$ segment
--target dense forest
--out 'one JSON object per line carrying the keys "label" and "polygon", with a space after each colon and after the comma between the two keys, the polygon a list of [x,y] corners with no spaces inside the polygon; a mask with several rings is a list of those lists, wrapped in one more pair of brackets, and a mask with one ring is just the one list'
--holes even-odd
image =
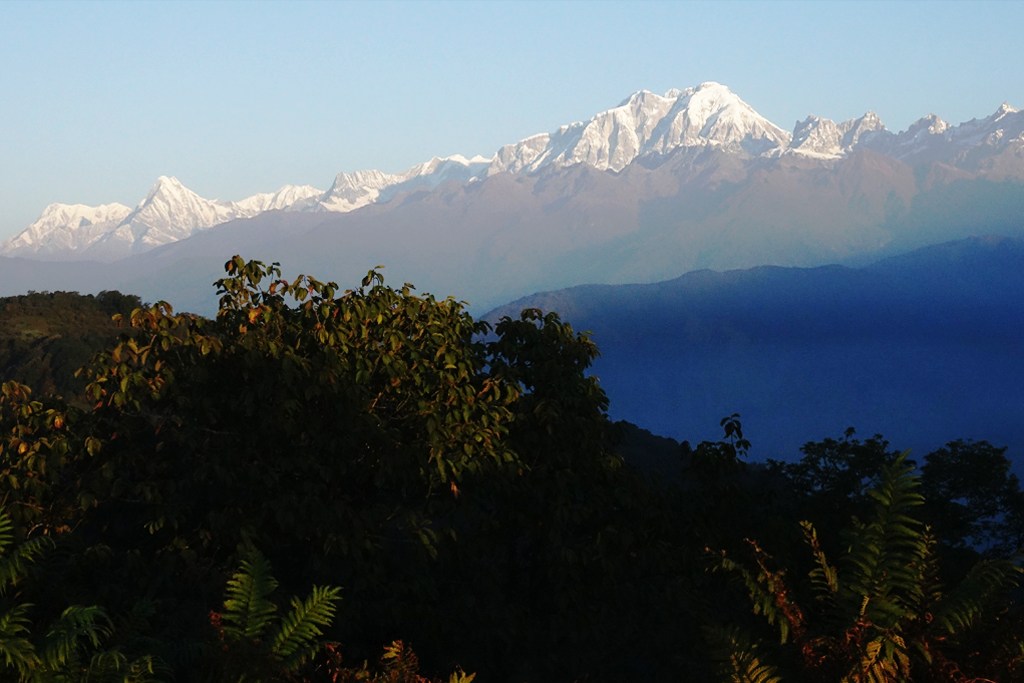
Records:
{"label": "dense forest", "polygon": [[490,325],[473,319],[462,303],[387,285],[376,270],[350,291],[306,275],[285,280],[279,267],[235,257],[225,263],[216,318],[207,319],[120,294],[33,293],[0,302],[0,679],[31,681],[738,681],[1024,681],[1024,595],[1021,583],[1024,498],[1004,448],[982,441],[955,441],[930,454],[904,454],[880,436],[817,435],[787,461],[748,462],[749,439],[737,414],[722,418],[720,441],[679,444],[607,418],[608,399],[588,370],[599,348],[553,313],[530,308]]}

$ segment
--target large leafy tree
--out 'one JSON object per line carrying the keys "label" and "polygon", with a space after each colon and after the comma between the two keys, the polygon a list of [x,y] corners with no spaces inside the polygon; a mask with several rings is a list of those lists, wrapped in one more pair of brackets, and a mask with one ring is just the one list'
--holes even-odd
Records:
{"label": "large leafy tree", "polygon": [[81,537],[110,548],[122,567],[104,567],[105,572],[140,573],[128,565],[150,556],[169,587],[182,575],[209,587],[188,597],[209,603],[222,570],[241,542],[252,543],[264,550],[289,586],[308,580],[341,584],[360,598],[346,601],[351,624],[370,617],[393,623],[398,617],[396,591],[424,592],[424,564],[435,551],[464,476],[514,459],[506,440],[518,391],[514,385],[488,372],[481,327],[456,300],[417,295],[409,284],[397,290],[384,285],[379,272],[371,271],[358,289],[341,292],[335,284],[304,276],[285,281],[278,267],[235,257],[226,263],[227,277],[217,282],[221,306],[215,321],[174,312],[165,302],[134,310],[130,317],[131,332],[86,368],[92,411],[82,417],[77,432],[87,434],[88,448],[76,451],[69,468],[87,508],[81,521]]}
{"label": "large leafy tree", "polygon": [[[285,281],[278,267],[235,257],[226,263],[227,276],[217,283],[221,308],[214,321],[173,311],[165,302],[137,308],[124,318],[126,334],[84,370],[90,409],[60,412],[12,386],[5,413],[13,436],[43,454],[57,449],[53,468],[32,460],[40,497],[54,500],[51,526],[76,530],[54,602],[101,585],[98,601],[145,624],[136,634],[159,632],[158,640],[180,642],[182,652],[159,652],[169,662],[188,657],[188,640],[202,628],[203,607],[214,601],[240,544],[259,546],[277,568],[286,590],[316,582],[344,585],[347,596],[334,635],[354,645],[355,656],[367,656],[381,644],[409,631],[437,652],[455,642],[474,642],[484,652],[522,660],[524,648],[511,645],[517,634],[534,633],[535,654],[573,672],[587,668],[594,652],[608,657],[613,648],[591,642],[638,592],[663,603],[636,557],[653,554],[631,521],[651,507],[610,449],[605,395],[585,373],[597,349],[554,315],[532,311],[490,327],[473,319],[458,301],[418,295],[411,286],[388,288],[375,270],[353,291],[305,275]],[[583,605],[593,617],[582,632],[577,610]],[[463,618],[453,620],[451,603],[475,602],[459,612]]]}

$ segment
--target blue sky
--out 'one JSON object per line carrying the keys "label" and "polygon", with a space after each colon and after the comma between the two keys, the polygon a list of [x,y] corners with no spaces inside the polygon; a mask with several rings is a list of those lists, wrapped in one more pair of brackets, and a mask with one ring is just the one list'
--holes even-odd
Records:
{"label": "blue sky", "polygon": [[891,130],[900,130],[931,112],[953,123],[989,115],[1004,101],[1024,107],[1024,61],[1019,50],[1023,2],[398,2],[6,2],[0,6],[0,240],[19,232],[51,202],[136,204],[159,175],[173,175],[202,196],[235,199],[290,183],[328,187],[336,172],[372,168],[396,172],[433,156],[491,154],[501,145],[595,114],[642,88],[659,92],[711,80],[724,83],[762,114],[787,130],[810,113],[842,121],[874,109]]}

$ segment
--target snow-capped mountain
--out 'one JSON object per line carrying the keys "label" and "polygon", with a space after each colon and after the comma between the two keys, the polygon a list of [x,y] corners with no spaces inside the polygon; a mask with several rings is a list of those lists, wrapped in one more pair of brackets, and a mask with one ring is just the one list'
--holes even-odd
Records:
{"label": "snow-capped mountain", "polygon": [[23,231],[3,245],[3,253],[14,254],[33,254],[44,256],[67,251],[74,251],[84,248],[120,223],[131,211],[130,207],[116,203],[94,207],[78,204],[71,205],[55,203],[46,207],[39,218]]}
{"label": "snow-capped mountain", "polygon": [[481,156],[470,158],[454,155],[418,164],[401,174],[390,174],[375,170],[338,174],[326,192],[311,186],[287,185],[273,193],[261,193],[233,202],[206,199],[186,187],[175,177],[161,176],[144,199],[133,210],[124,205],[112,204],[96,207],[56,204],[49,206],[38,220],[17,236],[0,247],[0,255],[56,259],[85,258],[112,260],[184,239],[199,231],[240,218],[250,218],[268,211],[310,211],[343,213],[389,198],[399,192],[435,188],[445,182],[466,182],[483,174],[492,160]]}
{"label": "snow-capped mountain", "polygon": [[350,173],[341,172],[337,175],[329,189],[318,199],[315,209],[324,211],[347,212],[375,202],[383,189],[400,182],[401,176],[394,174],[389,174],[375,170],[367,170]]}
{"label": "snow-capped mountain", "polygon": [[236,202],[227,202],[205,199],[189,189],[174,177],[161,176],[144,199],[133,209],[120,204],[109,204],[98,207],[56,204],[49,206],[38,220],[0,249],[4,255],[55,258],[83,257],[104,260],[114,259],[184,239],[198,231],[239,218],[247,218],[272,210],[288,209],[322,196],[322,190],[308,186],[286,186],[275,192],[258,194]]}
{"label": "snow-capped mountain", "polygon": [[863,140],[869,139],[873,135],[886,133],[884,125],[874,112],[868,112],[862,117],[839,123],[813,115],[796,124],[789,149],[796,153],[827,158],[838,158],[849,152]]}
{"label": "snow-capped mountain", "polygon": [[323,195],[323,191],[310,185],[286,185],[275,192],[267,193],[260,193],[233,203],[240,213],[249,216],[256,215],[265,211],[293,209],[304,206]]}
{"label": "snow-capped mountain", "polygon": [[375,202],[387,200],[399,192],[417,189],[432,189],[443,183],[451,181],[466,182],[480,175],[491,163],[491,159],[478,156],[470,159],[459,154],[443,158],[435,157],[429,161],[414,166],[402,174],[390,174],[375,170],[368,170],[338,174],[329,190],[312,205],[301,207],[319,211],[348,212]]}
{"label": "snow-capped mountain", "polygon": [[488,171],[489,176],[501,172],[535,172],[546,167],[562,168],[579,164],[586,164],[600,170],[620,171],[639,157],[654,154],[664,155],[680,147],[715,146],[752,156],[787,146],[791,136],[763,117],[726,87],[717,83],[707,82],[695,88],[672,90],[662,96],[648,91],[637,92],[614,108],[598,114],[589,121],[564,126],[554,133],[537,135],[500,149]]}
{"label": "snow-capped mountain", "polygon": [[[290,186],[233,202],[204,199],[173,178],[162,176],[134,210],[116,203],[95,207],[55,204],[48,207],[36,222],[0,247],[0,255],[63,260],[86,258],[112,260],[181,240],[218,225],[272,211],[345,213],[415,192],[433,191],[444,185],[460,186],[500,176],[523,177],[582,168],[619,174],[640,161],[654,169],[683,150],[732,160],[704,170],[723,178],[743,179],[751,164],[763,162],[817,164],[825,171],[864,149],[915,168],[926,189],[933,183],[981,175],[994,179],[1024,179],[1024,114],[1004,103],[993,115],[953,126],[934,115],[924,117],[900,133],[890,132],[874,112],[843,122],[812,116],[797,123],[791,135],[766,119],[724,85],[708,81],[696,87],[659,94],[643,90],[586,121],[571,123],[502,147],[491,157],[438,156],[398,174],[374,170],[338,173],[326,193],[310,186]],[[906,188],[896,194],[908,200]]]}
{"label": "snow-capped mountain", "polygon": [[894,133],[888,130],[875,113],[870,112],[859,118],[840,123],[814,116],[797,123],[787,152],[827,158],[841,158],[856,149],[869,149],[908,163],[943,162],[957,164],[968,162],[971,158],[988,157],[993,154],[1024,149],[1024,114],[1004,102],[990,117],[976,119],[954,126],[934,114],[930,114],[916,121],[904,131]]}
{"label": "snow-capped mountain", "polygon": [[235,206],[227,203],[204,199],[184,186],[176,178],[161,176],[143,201],[112,231],[97,241],[97,246],[122,243],[138,250],[154,247],[183,239],[197,231],[238,217],[239,213]]}

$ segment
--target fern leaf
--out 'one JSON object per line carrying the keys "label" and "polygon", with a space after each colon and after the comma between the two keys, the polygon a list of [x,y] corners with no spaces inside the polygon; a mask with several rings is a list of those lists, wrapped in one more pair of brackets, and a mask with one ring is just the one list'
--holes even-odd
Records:
{"label": "fern leaf", "polygon": [[19,604],[7,609],[0,617],[0,656],[7,670],[16,669],[23,677],[38,666],[40,662],[33,645],[25,636],[29,635],[29,621],[27,614],[30,604]]}
{"label": "fern leaf", "polygon": [[905,613],[907,608],[914,608],[924,600],[924,593],[920,575],[929,551],[928,535],[923,525],[909,513],[924,500],[917,490],[918,482],[904,453],[882,471],[879,484],[869,492],[876,503],[871,521],[858,527],[846,561],[849,571],[847,604],[851,607],[865,598],[869,600],[872,608],[871,619],[894,625]]}
{"label": "fern leaf", "polygon": [[[9,587],[15,585],[26,576],[28,565],[33,563],[42,555],[54,546],[53,540],[48,537],[38,537],[19,544],[16,548],[10,549],[9,541],[0,551],[0,593],[5,593]],[[6,517],[6,513],[0,513],[0,523]],[[4,540],[0,538],[0,544]]]}
{"label": "fern leaf", "polygon": [[831,602],[830,597],[838,593],[839,587],[838,570],[828,562],[817,535],[816,529],[810,521],[801,521],[800,524],[806,541],[810,547],[815,561],[815,566],[809,574],[812,584],[821,599]]}
{"label": "fern leaf", "polygon": [[712,655],[717,662],[718,673],[721,680],[733,683],[777,683],[781,680],[774,666],[762,660],[759,645],[737,627],[709,627],[705,629]]}
{"label": "fern leaf", "polygon": [[269,597],[278,585],[274,577],[268,560],[255,550],[250,550],[247,557],[242,559],[239,570],[227,581],[225,608],[222,616],[225,632],[233,637],[251,640],[259,639],[271,623],[277,608]]}
{"label": "fern leaf", "polygon": [[971,627],[981,616],[986,606],[996,594],[1015,588],[1019,584],[1022,570],[1006,560],[985,560],[974,565],[968,574],[940,603],[934,614],[934,623],[943,629],[949,635],[960,633]]}
{"label": "fern leaf", "polygon": [[8,547],[13,543],[13,523],[10,517],[5,510],[0,510],[0,554],[3,554]]}
{"label": "fern leaf", "polygon": [[314,586],[310,595],[304,602],[294,597],[291,602],[291,611],[284,616],[272,643],[271,650],[289,669],[302,663],[315,652],[317,645],[316,639],[323,634],[322,629],[328,627],[332,622],[341,591],[336,587],[320,587]]}
{"label": "fern leaf", "polygon": [[56,670],[75,660],[83,641],[94,648],[98,647],[102,639],[108,636],[111,630],[111,623],[105,612],[97,606],[72,606],[67,608],[49,630],[42,645],[40,655],[46,667]]}
{"label": "fern leaf", "polygon": [[724,551],[720,551],[715,558],[717,564],[716,568],[739,575],[746,587],[753,607],[754,614],[762,615],[770,625],[775,625],[779,630],[780,642],[784,644],[790,639],[791,631],[798,639],[804,628],[804,617],[802,609],[793,599],[785,577],[785,570],[774,570],[769,567],[770,557],[754,540],[746,539],[752,550],[759,570],[755,573],[728,557]]}
{"label": "fern leaf", "polygon": [[460,669],[449,675],[448,683],[473,683],[476,678],[476,673],[466,673]]}
{"label": "fern leaf", "polygon": [[729,663],[732,668],[727,679],[732,683],[778,683],[782,680],[774,666],[763,662],[753,652],[745,652],[741,653],[734,653],[730,658]]}
{"label": "fern leaf", "polygon": [[172,673],[168,667],[151,656],[146,655],[130,661],[123,653],[113,650],[104,652],[98,653],[91,658],[84,680],[89,681],[119,681],[125,683],[154,683],[170,680]]}

